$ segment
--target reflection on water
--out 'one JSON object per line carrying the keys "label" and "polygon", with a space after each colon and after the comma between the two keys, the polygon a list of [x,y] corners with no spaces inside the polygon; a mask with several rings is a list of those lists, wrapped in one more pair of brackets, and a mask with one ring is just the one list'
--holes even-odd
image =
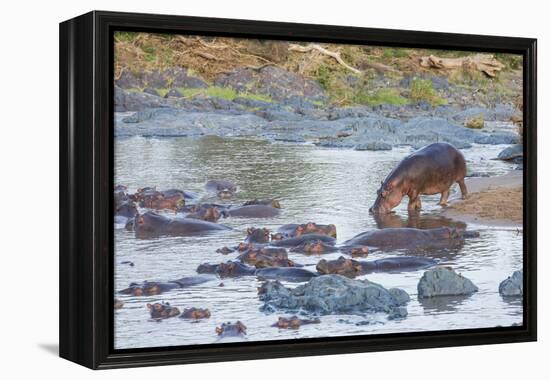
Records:
{"label": "reflection on water", "polygon": [[[177,188],[194,191],[211,200],[203,188],[208,179],[231,179],[239,185],[239,192],[229,203],[237,203],[256,198],[276,198],[283,205],[280,215],[267,219],[241,219],[230,218],[220,221],[233,229],[227,232],[207,236],[169,237],[147,240],[136,239],[132,233],[120,228],[115,231],[115,290],[123,289],[132,281],[155,280],[170,280],[194,274],[198,264],[205,262],[218,262],[235,259],[237,254],[222,255],[215,252],[218,247],[234,245],[244,239],[247,227],[265,227],[275,230],[282,224],[313,222],[337,225],[339,243],[369,229],[387,227],[406,227],[429,228],[444,226],[466,227],[463,223],[441,218],[437,215],[439,195],[423,197],[423,211],[419,214],[408,214],[405,200],[391,216],[375,219],[367,212],[376,195],[377,185],[398,162],[412,151],[406,147],[387,152],[371,152],[320,148],[312,145],[270,144],[264,141],[207,137],[198,139],[182,138],[149,139],[135,137],[116,140],[115,181],[128,186],[131,193],[139,187],[155,185],[162,189]],[[254,277],[231,279],[214,279],[198,286],[166,293],[159,296],[138,298],[117,295],[126,305],[115,313],[115,347],[123,348],[216,343],[215,327],[223,322],[241,320],[248,327],[246,340],[280,339],[482,327],[521,323],[522,303],[503,299],[498,293],[498,283],[522,266],[522,236],[511,230],[468,227],[479,230],[482,236],[446,250],[414,253],[436,258],[443,264],[451,266],[471,279],[481,290],[466,299],[447,302],[441,300],[417,302],[416,286],[423,271],[386,274],[382,273],[370,274],[364,277],[388,287],[401,287],[411,295],[407,319],[389,322],[385,315],[352,316],[346,315],[322,316],[320,324],[307,325],[294,332],[270,327],[283,313],[267,315],[259,311],[261,305],[257,296],[258,280]],[[212,318],[193,323],[176,317],[157,323],[149,321],[145,303],[165,300],[181,309],[192,306],[210,308]],[[499,175],[510,170],[512,165],[491,159],[496,156],[503,146],[479,146],[464,151],[470,170],[480,174]],[[289,252],[289,258],[313,269],[320,257]],[[400,252],[379,252],[372,259],[404,254]],[[337,252],[322,256],[327,259],[337,259],[341,254]],[[127,260],[133,261],[134,267],[120,263]]]}

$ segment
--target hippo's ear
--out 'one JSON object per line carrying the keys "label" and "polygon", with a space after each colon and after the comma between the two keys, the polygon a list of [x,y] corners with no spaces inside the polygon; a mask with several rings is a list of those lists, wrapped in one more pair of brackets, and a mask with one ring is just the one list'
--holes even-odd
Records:
{"label": "hippo's ear", "polygon": [[152,309],[152,305],[150,303],[146,303],[148,304],[146,305],[148,310],[151,310]]}

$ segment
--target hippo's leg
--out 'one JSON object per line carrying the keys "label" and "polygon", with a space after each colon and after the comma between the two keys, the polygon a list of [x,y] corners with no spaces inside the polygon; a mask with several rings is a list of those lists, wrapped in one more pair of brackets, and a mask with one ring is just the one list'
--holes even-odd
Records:
{"label": "hippo's leg", "polygon": [[462,199],[466,199],[468,194],[468,192],[465,184],[464,179],[460,179],[462,180],[458,180],[457,182],[459,185],[461,191]]}
{"label": "hippo's leg", "polygon": [[439,203],[439,205],[443,206],[447,206],[448,203],[447,202],[449,195],[450,189],[447,189],[441,192],[441,197]]}
{"label": "hippo's leg", "polygon": [[413,211],[420,210],[421,208],[421,200],[418,193],[414,193],[410,195],[409,196],[408,211]]}

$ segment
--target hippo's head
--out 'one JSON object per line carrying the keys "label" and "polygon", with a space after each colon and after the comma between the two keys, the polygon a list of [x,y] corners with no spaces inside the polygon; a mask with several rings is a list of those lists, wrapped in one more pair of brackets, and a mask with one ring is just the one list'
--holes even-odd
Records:
{"label": "hippo's head", "polygon": [[221,213],[219,209],[216,207],[210,207],[205,210],[203,219],[207,221],[211,221],[216,222],[221,217]]}
{"label": "hippo's head", "polygon": [[227,199],[233,197],[234,193],[236,193],[229,188],[223,188],[219,190],[218,189],[217,196],[221,199]]}
{"label": "hippo's head", "polygon": [[156,319],[167,318],[179,315],[180,313],[179,308],[173,307],[167,302],[166,303],[162,302],[162,303],[147,304],[147,307],[150,313],[152,319]]}
{"label": "hippo's head", "polygon": [[383,183],[382,181],[380,189],[377,190],[377,197],[373,205],[369,210],[371,213],[378,214],[385,214],[390,213],[392,209],[396,207],[402,201],[403,195],[401,191],[391,182]]}
{"label": "hippo's head", "polygon": [[369,252],[369,250],[367,246],[362,246],[364,247],[356,247],[351,249],[350,253],[352,257],[367,257]]}
{"label": "hippo's head", "polygon": [[210,318],[211,314],[209,310],[210,309],[206,309],[191,307],[193,308],[188,308],[184,310],[180,318],[195,319],[199,319]]}
{"label": "hippo's head", "polygon": [[270,232],[268,229],[264,228],[256,228],[252,227],[247,229],[247,241],[249,242],[260,243],[268,243],[270,238]]}
{"label": "hippo's head", "polygon": [[233,336],[246,335],[246,327],[242,322],[238,321],[235,323],[228,322],[226,323],[222,323],[221,327],[216,327],[215,331],[217,335],[222,336]]}
{"label": "hippo's head", "polygon": [[314,254],[320,254],[325,252],[325,247],[322,241],[318,240],[314,241],[304,243],[303,247],[303,251],[307,253]]}

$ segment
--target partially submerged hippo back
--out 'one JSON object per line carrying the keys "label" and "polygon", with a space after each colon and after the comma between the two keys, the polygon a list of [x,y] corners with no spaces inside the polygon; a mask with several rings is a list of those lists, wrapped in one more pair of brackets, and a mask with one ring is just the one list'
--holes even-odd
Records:
{"label": "partially submerged hippo back", "polygon": [[192,308],[188,308],[184,309],[180,316],[180,318],[185,319],[195,319],[193,320],[210,318],[211,314],[209,310],[210,309],[206,309],[191,307]]}
{"label": "partially submerged hippo back", "polygon": [[362,233],[343,243],[343,247],[358,247],[362,246],[375,247],[381,249],[402,249],[422,247],[433,247],[450,245],[454,242],[461,241],[469,234],[457,229],[445,227],[424,230],[413,228],[389,228],[378,230],[373,230]]}
{"label": "partially submerged hippo back", "polygon": [[409,198],[408,209],[412,211],[421,208],[420,194],[431,195],[441,193],[440,205],[446,205],[449,194],[450,188],[455,182],[459,184],[463,198],[468,194],[464,181],[466,173],[466,163],[463,155],[458,150],[448,143],[433,143],[419,150],[402,160],[396,168],[386,177],[377,193],[377,197],[370,211],[374,213],[388,213],[399,204],[406,194]]}
{"label": "partially submerged hippo back", "polygon": [[256,271],[256,268],[242,263],[237,261],[228,261],[228,262],[216,264],[210,264],[206,263],[200,264],[197,269],[197,273],[205,273],[216,274],[222,278],[229,277],[237,277],[250,275],[254,275]]}
{"label": "partially submerged hippo back", "polygon": [[134,229],[136,237],[143,238],[160,236],[164,235],[181,236],[192,235],[217,231],[229,230],[228,227],[214,223],[195,219],[181,218],[170,218],[150,211],[140,215],[136,215],[134,222]]}
{"label": "partially submerged hippo back", "polygon": [[297,247],[302,244],[307,243],[314,243],[320,241],[326,244],[335,245],[336,239],[326,235],[312,234],[306,234],[298,237],[291,238],[280,240],[272,241],[271,244],[275,246],[286,247]]}
{"label": "partially submerged hippo back", "polygon": [[257,204],[243,206],[231,207],[224,211],[224,216],[247,218],[268,218],[278,216],[281,209],[273,207],[269,205]]}
{"label": "partially submerged hippo back", "polygon": [[301,319],[296,316],[293,316],[289,318],[279,317],[277,322],[272,325],[272,327],[277,327],[281,329],[297,329],[301,327],[299,326],[310,324],[316,324],[320,323],[320,319],[318,318],[308,320],[306,319]]}
{"label": "partially submerged hippo back", "polygon": [[264,268],[258,269],[255,273],[260,280],[282,280],[292,282],[308,282],[311,278],[319,276],[318,274],[303,268],[291,267],[271,267],[269,268]]}

